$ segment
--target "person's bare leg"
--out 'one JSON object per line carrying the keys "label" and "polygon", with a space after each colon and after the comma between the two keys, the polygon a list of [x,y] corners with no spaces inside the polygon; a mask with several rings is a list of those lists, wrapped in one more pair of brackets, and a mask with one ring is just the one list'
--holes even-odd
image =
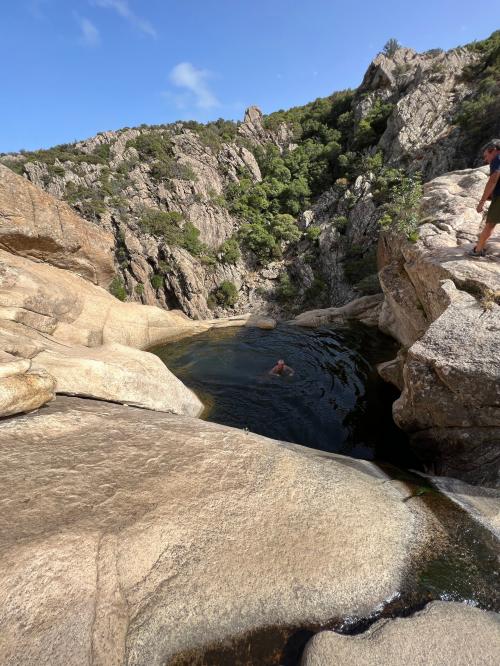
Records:
{"label": "person's bare leg", "polygon": [[486,222],[485,226],[481,233],[477,243],[475,247],[476,252],[478,253],[482,251],[487,241],[490,237],[496,225]]}

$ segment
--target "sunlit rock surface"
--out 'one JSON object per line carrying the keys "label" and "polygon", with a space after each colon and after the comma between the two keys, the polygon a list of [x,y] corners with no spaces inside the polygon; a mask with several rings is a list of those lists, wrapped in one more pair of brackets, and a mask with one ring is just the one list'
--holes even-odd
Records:
{"label": "sunlit rock surface", "polygon": [[489,243],[487,257],[478,260],[468,255],[478,234],[482,217],[474,211],[486,181],[486,169],[470,169],[442,175],[425,186],[422,210],[424,220],[419,229],[419,241],[413,244],[389,234],[380,239],[381,281],[385,296],[380,318],[380,328],[396,337],[408,350],[402,370],[404,386],[401,396],[394,406],[394,417],[398,425],[411,433],[414,445],[434,473],[453,476],[469,481],[492,485],[498,484],[500,453],[500,358],[498,354],[500,334],[500,237],[496,231]]}
{"label": "sunlit rock surface", "polygon": [[403,484],[389,479],[371,463],[326,454],[190,418],[75,398],[62,397],[35,413],[1,422],[0,473],[1,502],[0,661],[5,665],[130,664],[162,664],[177,653],[264,626],[325,621],[334,616],[367,614],[398,591],[410,566],[415,566],[429,538],[432,520],[419,502],[404,502],[409,492]]}

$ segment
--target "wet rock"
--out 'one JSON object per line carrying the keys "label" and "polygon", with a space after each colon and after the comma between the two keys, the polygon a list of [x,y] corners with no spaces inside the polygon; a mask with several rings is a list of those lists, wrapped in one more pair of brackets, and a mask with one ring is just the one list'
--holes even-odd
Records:
{"label": "wet rock", "polygon": [[388,666],[397,666],[408,663],[423,666],[434,664],[441,666],[493,666],[498,663],[500,652],[500,620],[498,615],[461,604],[449,602],[432,602],[422,611],[410,617],[379,621],[362,634],[353,637],[327,632],[318,633],[307,645],[302,661],[302,666],[368,666],[384,663]]}

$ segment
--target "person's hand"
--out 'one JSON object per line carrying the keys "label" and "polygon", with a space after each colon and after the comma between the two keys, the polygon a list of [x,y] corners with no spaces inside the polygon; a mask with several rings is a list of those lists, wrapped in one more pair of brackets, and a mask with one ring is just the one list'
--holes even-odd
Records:
{"label": "person's hand", "polygon": [[476,208],[477,213],[481,213],[483,210],[484,206],[484,202],[481,200],[478,204]]}

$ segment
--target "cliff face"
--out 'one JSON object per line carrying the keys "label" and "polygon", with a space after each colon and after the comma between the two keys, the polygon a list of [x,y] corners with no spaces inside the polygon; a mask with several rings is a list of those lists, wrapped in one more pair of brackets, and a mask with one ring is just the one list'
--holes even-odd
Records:
{"label": "cliff face", "polygon": [[402,350],[395,361],[381,367],[381,374],[398,385],[403,392],[392,408],[396,423],[411,434],[412,444],[434,473],[492,485],[497,485],[500,462],[500,366],[498,351],[500,340],[500,241],[498,233],[491,238],[487,257],[480,260],[467,256],[477,237],[482,218],[474,211],[487,179],[486,169],[471,169],[446,174],[425,185],[422,209],[424,220],[419,229],[419,241],[412,243],[391,234],[384,234],[380,241],[381,282],[385,296],[379,326],[402,342]]}
{"label": "cliff face", "polygon": [[[100,133],[91,139],[47,151],[3,156],[2,161],[39,187],[70,204],[82,215],[114,237],[115,268],[114,293],[128,300],[182,310],[192,318],[212,317],[209,304],[216,314],[264,311],[278,314],[317,305],[342,305],[357,295],[378,291],[374,253],[384,201],[374,191],[381,169],[393,168],[405,173],[421,172],[425,181],[446,170],[469,165],[476,154],[464,149],[463,133],[453,120],[465,99],[474,94],[478,84],[465,73],[481,56],[471,48],[458,48],[447,53],[437,50],[421,54],[401,47],[390,55],[379,54],[372,62],[359,88],[300,108],[264,117],[256,106],[249,108],[242,123],[219,122],[206,125],[189,122]],[[240,228],[258,215],[268,226],[271,212],[292,214],[300,230],[291,237],[277,237],[275,255],[263,262],[241,241]],[[287,191],[272,199],[276,181],[290,176],[270,176],[263,155],[274,145],[285,162],[299,201],[289,204]],[[262,183],[264,188],[246,202],[251,209],[242,212],[227,197],[232,186]],[[235,285],[237,299],[213,301],[210,297],[224,281]],[[232,237],[240,243],[243,256],[230,258],[221,244]],[[155,228],[154,212],[168,213],[168,230]],[[172,238],[176,233],[191,234],[190,243]],[[259,210],[261,192],[270,200]],[[382,162],[365,162],[379,152]],[[298,162],[309,161],[305,171]]]}

